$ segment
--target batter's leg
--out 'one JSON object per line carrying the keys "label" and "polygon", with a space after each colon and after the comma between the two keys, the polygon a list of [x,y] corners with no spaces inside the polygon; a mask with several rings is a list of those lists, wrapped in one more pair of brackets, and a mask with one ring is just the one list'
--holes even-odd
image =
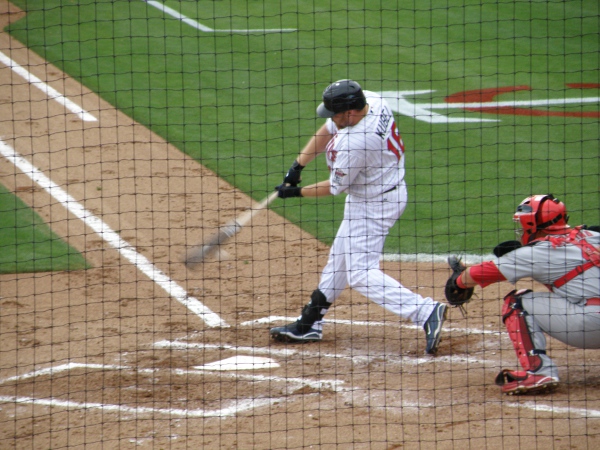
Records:
{"label": "batter's leg", "polygon": [[322,272],[318,286],[318,288],[325,296],[331,304],[338,298],[348,285],[348,277],[346,261],[347,259],[348,221],[344,218],[341,223],[331,247],[327,263]]}
{"label": "batter's leg", "polygon": [[426,298],[406,288],[398,281],[383,272],[380,268],[380,260],[386,238],[391,228],[404,209],[405,191],[399,189],[386,194],[386,201],[374,202],[362,202],[358,201],[347,204],[348,212],[348,237],[345,241],[346,249],[346,264],[348,268],[348,284],[363,295],[390,311],[423,327],[438,304],[430,298]]}
{"label": "batter's leg", "polygon": [[275,327],[270,330],[271,337],[276,340],[282,342],[307,342],[320,341],[322,338],[322,331],[321,322],[331,304],[320,290],[317,289],[312,293],[310,302],[304,307],[300,316],[296,322],[280,327]]}

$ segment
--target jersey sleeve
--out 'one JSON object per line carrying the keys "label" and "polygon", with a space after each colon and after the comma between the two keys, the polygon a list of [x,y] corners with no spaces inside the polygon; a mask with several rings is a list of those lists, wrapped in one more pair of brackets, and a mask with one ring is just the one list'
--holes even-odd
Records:
{"label": "jersey sleeve", "polygon": [[337,195],[346,191],[352,182],[356,174],[353,168],[355,164],[353,156],[354,152],[350,152],[348,148],[348,140],[347,137],[338,142],[339,147],[336,152],[336,158],[331,168],[330,181],[331,186],[330,191],[333,195]]}
{"label": "jersey sleeve", "polygon": [[481,287],[485,287],[492,284],[497,282],[506,281],[506,279],[493,261],[488,261],[469,267],[469,274],[474,281]]}
{"label": "jersey sleeve", "polygon": [[335,158],[332,162],[330,177],[330,181],[331,187],[330,192],[334,195],[344,192],[352,185],[355,189],[357,180],[361,179],[360,172],[366,170],[366,163],[365,150],[366,144],[364,143],[365,135],[355,133],[351,135],[345,130],[341,130],[337,135],[334,142],[334,148]]}

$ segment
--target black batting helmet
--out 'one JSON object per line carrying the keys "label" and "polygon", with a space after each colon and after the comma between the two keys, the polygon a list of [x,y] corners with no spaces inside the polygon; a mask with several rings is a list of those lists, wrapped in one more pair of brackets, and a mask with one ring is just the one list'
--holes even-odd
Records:
{"label": "black batting helmet", "polygon": [[356,109],[360,110],[366,106],[366,99],[361,87],[357,82],[347,79],[343,79],[335,82],[329,85],[324,91],[322,97],[323,101],[317,109],[318,116],[325,118],[329,118],[338,113]]}

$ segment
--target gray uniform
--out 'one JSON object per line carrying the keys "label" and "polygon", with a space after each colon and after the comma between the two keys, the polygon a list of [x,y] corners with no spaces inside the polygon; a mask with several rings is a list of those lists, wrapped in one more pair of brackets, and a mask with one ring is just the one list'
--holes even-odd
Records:
{"label": "gray uniform", "polygon": [[[535,348],[541,350],[546,350],[545,333],[558,340],[573,347],[588,349],[600,348],[600,305],[585,305],[590,298],[600,298],[600,268],[592,267],[560,287],[544,292],[530,292],[522,296],[522,307],[529,314],[526,318]],[[577,267],[587,262],[579,246],[566,242],[556,246],[548,241],[539,241],[533,244],[522,247],[498,258],[495,262],[498,268],[508,281],[514,284],[520,279],[529,278],[548,286]],[[557,368],[547,355],[541,355],[544,362],[541,373],[557,377]],[[600,233],[585,231],[589,235],[585,240],[596,247],[600,247]]]}

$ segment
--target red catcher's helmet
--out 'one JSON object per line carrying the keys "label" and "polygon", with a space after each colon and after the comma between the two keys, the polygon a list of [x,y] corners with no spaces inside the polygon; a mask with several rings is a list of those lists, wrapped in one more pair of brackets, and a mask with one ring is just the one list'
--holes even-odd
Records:
{"label": "red catcher's helmet", "polygon": [[564,231],[569,229],[568,222],[569,217],[565,205],[551,194],[546,195],[537,195],[531,196],[522,201],[518,207],[513,217],[514,222],[519,223],[522,229],[521,240],[523,246],[534,240],[536,232],[542,230],[548,234],[563,234]]}

